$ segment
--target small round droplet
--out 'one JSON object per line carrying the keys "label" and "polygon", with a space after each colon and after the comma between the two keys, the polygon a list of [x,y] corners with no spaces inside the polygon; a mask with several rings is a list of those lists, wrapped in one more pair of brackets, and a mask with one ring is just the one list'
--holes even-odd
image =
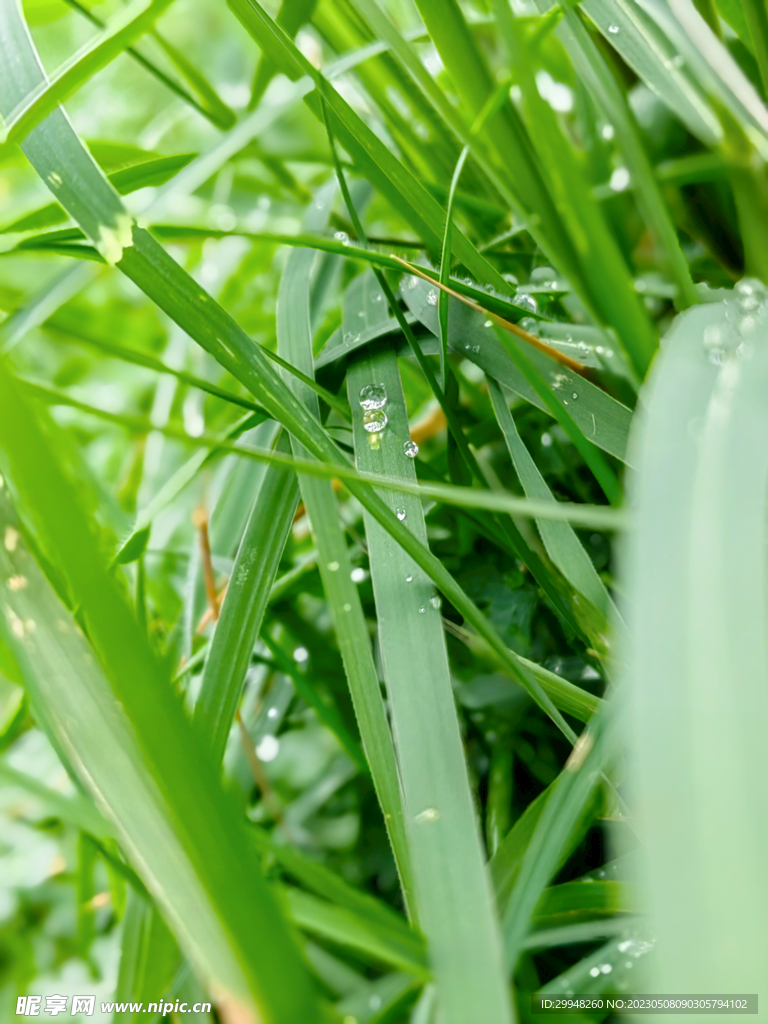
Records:
{"label": "small round droplet", "polygon": [[372,408],[365,411],[363,417],[363,425],[365,430],[369,433],[374,434],[379,433],[384,430],[388,422],[388,418],[381,408]]}
{"label": "small round droplet", "polygon": [[396,508],[396,516],[398,520],[402,522],[406,520],[407,516],[406,510],[402,508]]}
{"label": "small round droplet", "polygon": [[608,28],[608,32],[613,35],[619,34],[620,30],[619,25],[613,23]]}
{"label": "small round droplet", "polygon": [[356,567],[351,570],[350,574],[350,578],[352,582],[357,584],[365,580],[366,574],[365,570],[360,567]]}
{"label": "small round droplet", "polygon": [[615,134],[615,130],[613,124],[604,124],[601,128],[600,132],[601,136],[604,140],[609,141],[613,139]]}
{"label": "small round droplet", "polygon": [[435,808],[430,807],[417,814],[415,818],[416,822],[422,823],[427,822],[434,822],[440,820],[440,812]]}
{"label": "small round droplet", "polygon": [[380,409],[387,403],[387,394],[384,384],[370,384],[363,387],[360,392],[359,399],[360,406],[365,410],[373,410]]}
{"label": "small round droplet", "polygon": [[349,245],[349,237],[347,233],[342,231],[338,231],[334,233],[334,240],[340,242],[344,245]]}
{"label": "small round droplet", "polygon": [[519,321],[518,326],[529,333],[533,334],[537,333],[539,321],[531,317],[524,317]]}
{"label": "small round droplet", "polygon": [[630,173],[626,167],[618,167],[612,173],[609,182],[609,186],[613,192],[620,192],[626,189],[630,183]]}
{"label": "small round droplet", "polygon": [[517,292],[513,300],[514,304],[521,308],[531,312],[537,313],[540,309],[536,300],[533,296],[526,293]]}
{"label": "small round droplet", "polygon": [[404,453],[408,458],[415,459],[419,452],[419,447],[413,440],[407,440],[403,446]]}
{"label": "small round droplet", "polygon": [[426,613],[426,605],[421,605],[418,610],[419,614],[423,614],[422,615]]}
{"label": "small round droplet", "polygon": [[408,575],[406,578],[406,582],[409,583],[413,581],[413,577],[412,575]]}
{"label": "small round droplet", "polygon": [[436,610],[440,610],[442,606],[442,600],[439,595],[434,595],[429,599],[429,603],[432,608]]}
{"label": "small round droplet", "polygon": [[356,344],[360,339],[361,336],[360,333],[350,332],[344,332],[343,338],[343,342],[348,345]]}
{"label": "small round droplet", "polygon": [[578,399],[578,393],[574,392],[572,394],[572,399],[574,400]]}
{"label": "small round droplet", "polygon": [[332,561],[327,564],[327,568],[330,572],[334,572],[338,571],[339,567],[339,561]]}
{"label": "small round droplet", "polygon": [[427,294],[427,303],[432,306],[437,306],[438,302],[438,294],[436,290],[432,289]]}

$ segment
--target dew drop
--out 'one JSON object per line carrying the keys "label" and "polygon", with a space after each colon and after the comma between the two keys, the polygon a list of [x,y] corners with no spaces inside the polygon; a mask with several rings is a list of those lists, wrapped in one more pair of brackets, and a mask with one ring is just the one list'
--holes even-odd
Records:
{"label": "dew drop", "polygon": [[606,963],[601,965],[600,970],[602,974],[608,974],[612,972],[612,964]]}
{"label": "dew drop", "polygon": [[260,742],[256,748],[256,753],[259,759],[263,762],[269,762],[274,760],[279,752],[280,742],[276,737],[267,734]]}
{"label": "dew drop", "polygon": [[529,294],[518,292],[513,299],[514,304],[521,308],[531,312],[537,313],[540,310],[538,304],[535,298]]}
{"label": "dew drop", "polygon": [[348,345],[356,344],[360,339],[361,336],[360,333],[350,332],[344,332],[343,338],[343,342]]}
{"label": "dew drop", "polygon": [[604,140],[609,141],[613,139],[615,134],[615,130],[613,124],[605,124],[601,127],[600,134]]}
{"label": "dew drop", "polygon": [[613,23],[608,28],[608,32],[613,35],[619,34],[620,30],[619,25]]}
{"label": "dew drop", "polygon": [[402,508],[396,508],[396,516],[398,520],[402,522],[406,520],[407,516],[406,510]]}
{"label": "dew drop", "polygon": [[519,321],[518,326],[522,329],[532,334],[536,334],[539,322],[535,318],[529,317],[524,317]]}
{"label": "dew drop", "polygon": [[440,812],[435,808],[428,808],[416,815],[415,820],[420,823],[427,822],[434,822],[440,820]]}
{"label": "dew drop", "polygon": [[427,303],[432,306],[437,306],[438,302],[438,295],[436,290],[432,289],[427,294]]}
{"label": "dew drop", "polygon": [[342,231],[338,231],[334,233],[334,240],[340,242],[344,245],[349,245],[349,237],[347,233]]}
{"label": "dew drop", "polygon": [[369,433],[374,434],[379,433],[384,430],[388,422],[388,417],[381,408],[369,408],[364,412],[363,419],[363,425],[365,430]]}
{"label": "dew drop", "polygon": [[440,610],[442,606],[442,599],[438,595],[434,595],[429,599],[429,603],[432,608],[436,610]]}
{"label": "dew drop", "polygon": [[387,394],[384,384],[369,384],[362,388],[359,395],[359,404],[365,410],[375,410],[380,409],[387,403]]}
{"label": "dew drop", "polygon": [[600,974],[600,968],[598,967],[594,967],[592,968],[591,968],[589,973],[593,977],[598,977]]}
{"label": "dew drop", "polygon": [[406,582],[409,583],[413,581],[413,577],[414,576],[410,575],[406,577]]}
{"label": "dew drop", "polygon": [[419,447],[413,440],[404,441],[403,449],[404,453],[408,458],[415,459],[419,452]]}
{"label": "dew drop", "polygon": [[356,567],[351,570],[350,575],[351,581],[355,583],[359,583],[363,581],[366,577],[366,573],[364,569],[360,567]]}
{"label": "dew drop", "polygon": [[338,571],[339,567],[339,561],[332,561],[327,564],[327,568],[330,572],[334,572]]}
{"label": "dew drop", "polygon": [[419,614],[425,614],[426,612],[426,606],[422,605],[423,606],[420,606],[418,610]]}
{"label": "dew drop", "polygon": [[572,394],[572,399],[574,400],[578,399],[578,393],[574,392]]}
{"label": "dew drop", "polygon": [[630,182],[630,173],[626,167],[619,167],[614,170],[609,180],[609,186],[613,192],[620,192],[626,189]]}

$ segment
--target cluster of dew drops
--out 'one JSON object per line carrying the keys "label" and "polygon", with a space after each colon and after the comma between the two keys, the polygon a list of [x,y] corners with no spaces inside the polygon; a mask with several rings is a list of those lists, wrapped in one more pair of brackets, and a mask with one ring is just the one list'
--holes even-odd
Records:
{"label": "cluster of dew drops", "polygon": [[748,357],[751,351],[751,342],[759,326],[764,326],[768,317],[768,288],[759,280],[747,277],[736,283],[733,292],[733,298],[726,301],[725,316],[725,323],[708,325],[703,332],[703,347],[708,358],[714,365],[722,365],[735,358]]}
{"label": "cluster of dew drops", "polygon": [[[366,384],[360,391],[359,398],[359,404],[363,412],[363,427],[371,436],[372,440],[384,431],[388,423],[388,419],[385,409],[388,398],[384,384]],[[419,452],[419,446],[409,438],[403,445],[403,452],[408,458],[415,459]],[[398,518],[404,519],[405,515],[401,515],[398,509]]]}

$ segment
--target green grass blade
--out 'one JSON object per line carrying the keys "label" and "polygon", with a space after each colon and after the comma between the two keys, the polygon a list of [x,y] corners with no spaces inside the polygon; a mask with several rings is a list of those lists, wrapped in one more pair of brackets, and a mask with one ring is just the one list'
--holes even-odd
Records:
{"label": "green grass blade", "polygon": [[[523,861],[544,809],[555,790],[556,783],[552,783],[549,787],[531,802],[512,828],[506,835],[490,862],[491,873],[497,901],[502,914],[506,908],[522,867]],[[590,800],[585,802],[580,812],[572,823],[569,834],[561,841],[553,873],[559,869],[578,846],[594,818],[598,816],[603,804],[602,794],[597,789]]]}
{"label": "green grass blade", "polygon": [[52,81],[31,93],[6,119],[3,141],[17,143],[26,137],[33,128],[132,43],[151,28],[157,19],[169,5],[172,0],[135,0],[115,18],[113,23],[80,55],[53,76]]}
{"label": "green grass blade", "polygon": [[508,965],[514,971],[527,933],[531,927],[536,906],[545,887],[562,861],[573,835],[583,820],[584,810],[601,780],[601,774],[612,751],[612,723],[606,720],[612,712],[607,703],[592,720],[542,805],[534,829],[523,856],[503,914],[504,941]]}
{"label": "green grass blade", "polygon": [[[350,578],[350,559],[343,531],[339,522],[336,500],[330,484],[300,476],[300,488],[313,530],[323,586],[334,618],[334,625],[345,668],[362,741],[393,849],[407,906],[411,907],[412,891],[410,860],[405,838],[403,814],[396,761],[359,595]],[[293,250],[283,275],[278,298],[278,338],[280,350],[289,361],[308,375],[312,375],[312,338],[310,322],[309,287],[314,253]],[[293,378],[291,384],[313,413],[318,411],[317,398],[311,390]],[[321,209],[312,211],[313,219],[326,219],[333,192],[329,192],[317,201]],[[303,446],[293,441],[294,453],[303,454]]]}
{"label": "green grass blade", "polygon": [[[179,965],[180,953],[174,938],[155,907],[138,893],[131,891],[128,896],[128,901],[124,920],[119,973],[114,997],[117,1002],[150,1003],[168,992]],[[112,1019],[115,1024],[133,1024],[139,1020],[139,1015],[125,1009],[123,1012],[115,1011]]]}
{"label": "green grass blade", "polygon": [[379,922],[372,922],[347,908],[332,904],[296,888],[286,886],[280,890],[291,917],[302,929],[362,954],[375,964],[386,964],[415,976],[426,979],[428,975],[423,952],[416,936],[404,940],[398,932],[388,933]]}
{"label": "green grass blade", "polygon": [[[294,67],[294,75],[301,73],[311,77],[320,93],[314,106],[319,118],[323,117],[320,99],[327,104],[335,134],[369,178],[397,208],[403,210],[413,227],[427,244],[439,248],[445,216],[433,197],[374,134],[328,82],[303,56],[291,41],[254,0],[232,0],[231,8],[260,45],[274,47],[281,56],[283,66]],[[509,287],[495,269],[485,260],[462,232],[457,230],[453,245],[456,257],[480,280],[490,282],[504,293]]]}
{"label": "green grass blade", "polygon": [[81,795],[65,796],[24,772],[19,771],[0,759],[0,779],[5,785],[20,789],[41,801],[49,816],[58,819],[98,838],[105,839],[112,838],[114,831],[111,825],[98,811],[91,802]]}
{"label": "green grass blade", "polygon": [[205,78],[191,62],[185,57],[183,53],[171,44],[157,31],[153,30],[152,35],[181,75],[199,98],[199,103],[195,104],[200,111],[219,127],[226,130],[232,128],[236,122],[236,115],[221,99]]}
{"label": "green grass blade", "polygon": [[[4,366],[0,366],[0,432],[5,463],[26,513],[31,516],[38,540],[65,581],[94,647],[95,658],[64,607],[54,595],[22,541],[0,549],[3,575],[25,578],[27,584],[11,592],[0,626],[54,735],[104,811],[119,828],[122,842],[198,967],[243,1006],[259,1005],[267,1018],[288,1023],[298,1015],[315,1013],[314,998],[297,952],[263,879],[251,870],[247,841],[234,803],[217,786],[212,768],[194,746],[191,729],[146,636],[139,630],[127,600],[106,568],[91,524],[80,507],[74,483],[63,474],[49,446],[55,435],[48,423],[47,437]],[[5,529],[13,523],[7,487],[0,491]]]}
{"label": "green grass blade", "polygon": [[699,297],[694,286],[689,266],[681,247],[674,225],[657,182],[649,159],[642,142],[634,115],[604,59],[581,20],[573,9],[566,7],[564,16],[556,30],[579,76],[586,84],[603,114],[613,128],[647,223],[663,248],[668,268],[677,284],[679,305],[683,308],[698,303]]}
{"label": "green grass blade", "polygon": [[[494,916],[451,689],[445,642],[431,582],[370,516],[366,516],[366,530],[377,611],[380,644],[401,776],[419,922],[426,937],[442,1010],[448,1022],[513,1019],[502,966],[498,927]],[[350,405],[358,404],[365,387],[382,386],[387,399],[382,411],[389,419],[381,433],[370,433],[370,424],[364,425],[362,409],[355,417],[355,445],[358,465],[372,471],[415,479],[414,464],[403,454],[403,444],[408,435],[406,413],[394,354],[385,353],[360,359],[347,374]],[[419,501],[396,492],[387,496],[392,515],[402,519],[424,545],[427,531]]]}
{"label": "green grass blade", "polygon": [[[613,603],[589,556],[573,530],[568,524],[537,519],[537,525],[549,557],[573,586],[606,617],[613,609]],[[498,383],[489,378],[488,385],[495,413],[517,473],[527,497],[545,501],[556,501],[519,435],[505,398]]]}
{"label": "green grass blade", "polygon": [[[64,116],[57,111],[28,138],[23,148],[39,172],[53,187],[89,236],[96,239],[113,262],[206,350],[230,371],[289,431],[317,457],[324,460],[314,471],[322,475],[346,474],[351,491],[426,572],[490,646],[505,665],[571,740],[576,737],[538,684],[440,562],[391,515],[386,505],[364,485],[355,482],[347,461],[287,385],[274,372],[267,358],[222,308],[167,255],[142,228],[136,228],[81,147]],[[3,103],[39,78],[39,70],[25,25],[10,9],[0,6],[0,43],[11,45],[23,56],[20,66],[27,77],[15,79],[0,76]],[[79,172],[76,180],[62,163],[62,153],[66,153]],[[270,461],[265,454],[252,452],[251,456]],[[483,496],[490,506],[496,495]],[[342,608],[346,601],[338,594]]]}
{"label": "green grass blade", "polygon": [[[221,761],[239,700],[244,680],[282,554],[298,503],[298,487],[294,476],[279,466],[269,466],[264,476],[235,559],[231,577],[207,656],[193,718],[211,751],[216,764]],[[289,442],[281,435],[275,448],[284,452],[289,449]]]}
{"label": "green grass blade", "polygon": [[[633,492],[640,519],[624,564],[634,654],[629,679],[632,702],[627,724],[637,752],[640,823],[648,842],[643,861],[654,925],[663,954],[655,965],[652,984],[709,985],[720,991],[735,983],[757,990],[768,945],[766,879],[761,863],[768,827],[763,790],[765,688],[768,670],[762,636],[764,614],[765,481],[768,470],[764,392],[767,380],[765,287],[746,280],[727,301],[686,312],[674,322],[661,360],[643,399],[647,414],[635,438],[641,474]],[[686,798],[673,810],[662,779],[676,777]],[[685,948],[674,946],[687,920]],[[712,821],[727,822],[727,832],[708,827]],[[651,719],[658,726],[651,740]]]}
{"label": "green grass blade", "polygon": [[[591,382],[565,369],[534,349],[528,348],[528,359],[536,365],[544,378],[552,381],[553,393],[562,403],[577,389],[578,400],[569,404],[569,412],[582,434],[598,447],[626,462],[626,447],[632,415],[630,410]],[[452,351],[476,363],[487,375],[544,411],[549,411],[549,407],[538,391],[534,389],[509,355],[505,347],[480,315],[455,301],[451,307],[451,318],[449,326],[449,343]],[[414,314],[435,336],[440,336],[435,307],[428,301],[430,288],[424,281],[412,286],[407,280],[402,287],[403,297]]]}
{"label": "green grass blade", "polygon": [[684,66],[680,66],[677,50],[643,7],[628,0],[582,0],[581,7],[595,24],[607,40],[650,89],[664,101],[675,116],[680,118],[692,134],[708,145],[716,144],[722,138],[722,129],[705,92]]}
{"label": "green grass blade", "polygon": [[[222,101],[201,75],[193,68],[195,74],[186,79],[199,95],[198,100],[134,47],[128,47],[126,51],[136,61],[170,90],[217,126],[224,129],[230,128],[235,123],[235,115]],[[71,7],[93,24],[101,28],[105,28],[105,23],[95,16],[92,11],[75,0],[65,0]],[[153,33],[163,47],[165,42],[155,29]],[[173,60],[173,56],[169,52],[168,56]]]}
{"label": "green grass blade", "polygon": [[[455,168],[450,187],[447,206],[440,267],[440,283],[448,285],[450,277],[452,250],[451,246],[453,205],[457,187],[468,153],[468,148],[464,147]],[[438,311],[440,327],[441,351],[441,387],[445,390],[447,386],[448,364],[448,353],[449,295],[441,289],[438,298]]]}

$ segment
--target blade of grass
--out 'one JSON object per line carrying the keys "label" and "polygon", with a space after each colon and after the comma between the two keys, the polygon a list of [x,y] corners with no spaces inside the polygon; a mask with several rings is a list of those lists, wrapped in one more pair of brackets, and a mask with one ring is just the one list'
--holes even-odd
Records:
{"label": "blade of grass", "polygon": [[[235,123],[235,115],[221,100],[215,92],[195,69],[195,76],[187,81],[199,93],[199,101],[132,46],[125,50],[135,60],[169,89],[219,127],[225,129],[229,128]],[[105,28],[105,24],[90,9],[74,0],[64,0],[70,6],[93,24],[101,28]],[[156,30],[152,33],[162,46],[164,42]],[[173,62],[173,56],[170,52],[168,55]],[[182,67],[177,65],[182,73]]]}
{"label": "blade of grass", "polygon": [[[632,703],[626,726],[637,750],[640,820],[646,839],[643,862],[654,929],[664,953],[654,965],[653,984],[699,985],[757,984],[768,945],[766,880],[760,864],[768,823],[763,795],[766,657],[761,638],[766,607],[764,576],[766,445],[764,390],[767,378],[765,288],[757,282],[745,282],[732,298],[678,316],[644,399],[646,414],[635,438],[640,472],[633,499],[642,517],[623,561],[634,654],[628,678]],[[674,811],[662,780],[673,777],[684,797]],[[685,949],[674,947],[687,913]],[[717,819],[728,823],[727,836],[707,824]],[[727,919],[729,942],[721,931]],[[651,741],[651,718],[658,724]]]}
{"label": "blade of grass", "polygon": [[157,19],[170,4],[171,0],[135,0],[117,15],[111,25],[82,52],[55,73],[50,83],[45,83],[29,94],[5,120],[4,132],[1,137],[3,142],[18,143],[38,124],[61,103],[70,97],[96,73],[108,64],[133,42],[152,27]]}
{"label": "blade of grass", "polygon": [[690,270],[671,218],[644,147],[631,109],[599,50],[575,10],[563,4],[564,16],[556,30],[580,79],[585,82],[601,111],[615,131],[617,141],[637,192],[638,200],[647,222],[663,249],[668,268],[677,284],[679,308],[697,304],[699,296],[694,286]]}
{"label": "blade of grass", "polygon": [[[318,565],[331,612],[365,752],[392,846],[407,907],[412,910],[412,888],[410,858],[405,839],[403,813],[396,760],[371,651],[364,615],[357,589],[350,579],[351,568],[345,537],[339,522],[337,504],[331,485],[302,475],[299,479],[302,498],[310,519],[318,555]],[[290,361],[309,376],[313,373],[309,289],[314,253],[293,250],[282,277],[278,296],[277,323],[279,348]],[[309,213],[310,227],[327,219],[334,191],[327,189]],[[294,377],[288,382],[302,402],[316,416],[319,410],[316,395]],[[293,438],[294,455],[303,455],[306,449]]]}
{"label": "blade of grass", "polygon": [[[442,211],[431,195],[374,134],[328,82],[303,56],[293,43],[266,13],[255,0],[233,0],[230,4],[233,11],[256,41],[264,48],[272,48],[283,69],[293,78],[301,74],[311,77],[319,94],[314,105],[319,119],[324,118],[320,99],[328,105],[335,134],[371,182],[398,208],[406,212],[406,217],[427,244],[439,247],[444,218]],[[493,267],[479,253],[463,233],[457,231],[453,245],[456,257],[479,279],[492,284],[504,293],[509,286]]]}
{"label": "blade of grass", "polygon": [[[93,528],[80,508],[74,484],[64,476],[49,446],[55,437],[51,423],[43,436],[37,417],[22,399],[4,365],[0,364],[0,432],[6,469],[44,547],[67,582],[94,647],[94,654],[40,572],[20,536],[12,551],[0,547],[0,563],[5,578],[20,576],[27,584],[6,594],[6,610],[0,624],[50,729],[107,817],[119,828],[121,840],[203,975],[218,983],[226,995],[246,1007],[255,1004],[276,1021],[294,1021],[297,1014],[315,1014],[314,999],[304,969],[264,881],[251,870],[247,843],[234,803],[217,787],[212,770],[193,745],[190,727],[146,636],[140,633],[131,610],[99,554]],[[6,486],[0,490],[4,528],[15,526]]]}
{"label": "blade of grass", "polygon": [[[447,286],[450,280],[451,258],[451,241],[453,206],[455,194],[468,153],[468,148],[464,147],[455,168],[451,181],[447,206],[440,269],[440,283]],[[448,363],[448,331],[449,315],[448,294],[442,289],[438,297],[438,312],[440,327],[441,351],[441,385],[444,391],[447,385]]]}
{"label": "blade of grass", "polygon": [[[254,645],[258,637],[269,596],[298,503],[298,488],[294,476],[280,466],[272,465],[266,471],[239,547],[224,601],[208,652],[193,716],[193,720],[217,764],[221,762],[240,696]],[[282,433],[275,446],[278,451],[288,452],[290,445]]]}
{"label": "blade of grass", "polygon": [[[501,952],[453,700],[442,626],[431,582],[370,516],[366,516],[366,529],[379,628],[379,639],[401,775],[419,921],[426,937],[442,1009],[447,1021],[513,1020],[501,960]],[[390,352],[363,356],[348,370],[347,383],[351,406],[372,385],[383,389],[387,399],[382,411],[389,419],[380,433],[370,433],[361,413],[355,416],[355,445],[358,464],[365,469],[415,479],[414,465],[403,453],[403,439],[408,437],[406,415],[395,358]],[[426,545],[426,529],[419,501],[398,493],[387,496],[390,509]],[[423,722],[431,723],[426,734]]]}
{"label": "blade of grass", "polygon": [[688,69],[675,59],[678,55],[677,50],[643,7],[628,0],[583,0],[580,5],[608,42],[647,85],[686,126],[691,133],[707,145],[714,145],[722,138],[722,130],[705,92],[693,78]]}
{"label": "blade of grass", "polygon": [[51,405],[67,405],[121,426],[137,434],[145,434],[152,430],[200,450],[184,464],[162,489],[146,511],[142,512],[128,540],[134,543],[136,533],[148,526],[151,517],[167,505],[189,483],[208,456],[229,452],[259,462],[285,467],[320,480],[340,479],[377,488],[406,490],[425,499],[433,499],[462,507],[570,522],[583,527],[613,530],[625,528],[626,522],[620,511],[602,506],[531,501],[506,494],[444,484],[413,484],[406,480],[396,486],[388,477],[359,473],[350,466],[288,456],[278,452],[233,443],[226,438],[264,421],[248,417],[240,421],[226,437],[191,436],[182,429],[171,426],[157,427],[147,419],[117,414],[96,408],[50,388],[24,381],[19,381],[31,394]]}
{"label": "blade of grass", "polygon": [[622,253],[584,176],[581,163],[572,147],[563,134],[554,111],[540,95],[536,84],[529,42],[511,8],[502,0],[493,0],[500,31],[521,92],[521,105],[533,145],[545,170],[549,192],[575,249],[584,284],[586,301],[603,325],[622,324],[619,342],[639,377],[644,377],[658,344],[658,337],[634,289],[632,279]]}
{"label": "blade of grass", "polygon": [[[527,349],[528,355],[544,376],[561,385],[552,392],[560,401],[567,400],[570,386],[578,387],[578,399],[568,407],[582,434],[604,450],[625,462],[627,441],[632,416],[631,411],[585,378],[565,373],[562,368],[533,349]],[[544,411],[549,411],[549,407],[519,369],[491,329],[480,316],[457,302],[452,308],[449,330],[449,343],[452,350],[475,363],[489,376]],[[404,286],[401,294],[414,315],[436,336],[440,335],[435,308],[428,300],[429,287],[419,280],[416,285]]]}
{"label": "blade of grass", "polygon": [[[332,463],[339,476],[345,474],[356,497],[426,572],[514,675],[551,714],[551,705],[492,626],[437,559],[399,523],[366,484],[356,482],[347,462],[321,427],[272,369],[263,353],[236,324],[141,228],[132,227],[127,215],[86,156],[64,116],[57,111],[31,134],[23,148],[40,175],[49,181],[86,232],[96,239],[124,273],[234,376],[323,463],[306,463],[316,475],[327,475]],[[13,79],[0,75],[0,99],[4,103],[27,84],[38,80],[39,70],[26,28],[14,10],[0,6],[0,41],[16,48],[24,75]],[[472,495],[472,501],[484,500],[489,508],[498,498],[495,494]],[[62,154],[67,154],[79,174],[76,180],[62,162]],[[269,461],[269,456],[253,452],[249,455]],[[566,725],[565,735],[573,736]]]}
{"label": "blade of grass", "polygon": [[606,720],[612,713],[611,705],[605,704],[594,717],[574,748],[565,767],[542,803],[540,812],[524,854],[502,916],[506,957],[509,968],[514,972],[526,936],[531,927],[536,906],[547,883],[551,879],[562,859],[574,833],[584,819],[584,810],[601,779],[601,774],[612,752],[613,735],[612,722]]}
{"label": "blade of grass", "polygon": [[[573,586],[606,617],[614,610],[613,602],[604,584],[598,575],[590,558],[573,530],[568,524],[537,519],[537,525],[549,557]],[[492,378],[487,380],[495,414],[517,473],[527,497],[547,501],[556,501],[521,438],[500,387]]]}

